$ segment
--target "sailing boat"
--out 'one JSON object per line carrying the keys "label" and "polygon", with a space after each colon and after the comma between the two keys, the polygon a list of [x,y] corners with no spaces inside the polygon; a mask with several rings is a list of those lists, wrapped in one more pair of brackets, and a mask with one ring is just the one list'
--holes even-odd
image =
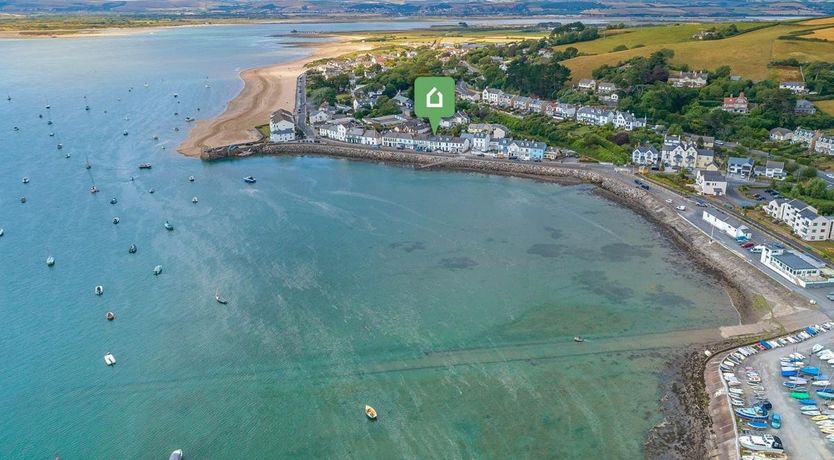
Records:
{"label": "sailing boat", "polygon": [[216,292],[215,298],[217,302],[224,305],[228,303],[228,301],[227,300],[222,298],[219,293],[219,288]]}

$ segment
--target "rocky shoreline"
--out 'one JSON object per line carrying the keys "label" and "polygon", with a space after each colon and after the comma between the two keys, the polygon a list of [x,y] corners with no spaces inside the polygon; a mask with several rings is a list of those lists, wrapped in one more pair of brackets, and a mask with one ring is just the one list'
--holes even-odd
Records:
{"label": "rocky shoreline", "polygon": [[[200,157],[205,161],[239,158],[255,155],[325,156],[408,166],[418,169],[451,170],[515,176],[536,180],[564,183],[590,183],[596,185],[605,197],[630,208],[655,224],[681,249],[688,254],[693,265],[715,277],[726,290],[739,314],[740,322],[746,324],[761,321],[765,313],[755,311],[753,297],[758,294],[766,298],[771,307],[771,321],[781,313],[786,315],[796,311],[794,306],[805,303],[800,297],[749,266],[746,262],[719,245],[710,245],[708,237],[650,194],[611,171],[580,164],[535,163],[466,158],[449,155],[430,155],[404,151],[383,150],[344,144],[320,143],[275,144],[253,143],[243,145],[204,150]],[[650,431],[645,447],[647,458],[673,458],[700,459],[709,457],[711,425],[703,375],[706,358],[703,353],[704,348],[718,349],[726,347],[729,342],[686,346],[672,352],[660,402],[664,420]]]}

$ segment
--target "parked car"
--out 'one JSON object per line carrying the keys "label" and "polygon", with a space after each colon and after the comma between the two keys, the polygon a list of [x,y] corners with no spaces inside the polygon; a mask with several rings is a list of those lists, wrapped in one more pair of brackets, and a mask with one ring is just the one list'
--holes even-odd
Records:
{"label": "parked car", "polygon": [[742,248],[747,249],[751,248],[755,246],[755,243],[752,242],[748,242],[741,245]]}
{"label": "parked car", "polygon": [[645,190],[649,190],[650,188],[649,186],[645,184],[642,184],[639,186]]}
{"label": "parked car", "polygon": [[671,199],[666,199],[665,202],[669,204],[672,204],[673,202],[673,200]]}
{"label": "parked car", "polygon": [[676,206],[676,209],[680,211],[685,211],[686,209],[687,208],[683,205],[680,205]]}
{"label": "parked car", "polygon": [[760,253],[763,251],[764,247],[763,245],[756,245],[749,249],[750,252],[753,253]]}
{"label": "parked car", "polygon": [[696,202],[696,206],[701,207],[708,207],[707,203],[699,200],[699,201]]}

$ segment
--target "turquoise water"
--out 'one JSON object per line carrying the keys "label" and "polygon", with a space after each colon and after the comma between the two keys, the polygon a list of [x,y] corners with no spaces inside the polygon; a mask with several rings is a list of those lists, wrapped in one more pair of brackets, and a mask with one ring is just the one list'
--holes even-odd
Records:
{"label": "turquoise water", "polygon": [[[189,128],[183,117],[216,114],[240,88],[236,70],[297,57],[303,53],[275,35],[290,29],[369,29],[369,24],[205,27],[105,38],[0,41],[0,94],[14,98],[0,103],[0,263],[0,458],[163,458],[178,447],[190,458],[463,458],[480,457],[631,458],[639,456],[647,430],[658,421],[659,382],[670,345],[710,338],[703,330],[736,319],[727,297],[680,252],[639,216],[594,194],[590,186],[560,186],[504,177],[426,171],[320,158],[255,158],[206,164],[173,152]],[[373,404],[381,414],[376,424],[364,419],[363,404]],[[119,364],[106,368],[101,357],[110,350]],[[217,288],[230,300],[224,307],[213,300]],[[580,346],[571,340],[578,333],[590,339]],[[135,168],[144,160],[154,164],[149,172]],[[253,186],[241,182],[250,173],[259,179]],[[118,316],[112,324],[103,318],[109,309]],[[95,196],[86,191],[93,182],[102,191]],[[100,298],[92,293],[99,283],[106,289]],[[171,233],[162,228],[167,219],[177,228]],[[44,263],[50,254],[57,260],[53,268]]]}

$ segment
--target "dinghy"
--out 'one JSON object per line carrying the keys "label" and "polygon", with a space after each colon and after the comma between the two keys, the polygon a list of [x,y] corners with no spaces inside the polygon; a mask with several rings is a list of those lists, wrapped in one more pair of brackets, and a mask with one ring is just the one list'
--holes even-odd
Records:
{"label": "dinghy", "polygon": [[116,360],[113,354],[109,352],[104,355],[104,361],[107,366],[112,366],[116,364]]}
{"label": "dinghy", "polygon": [[115,316],[113,312],[107,312],[106,315],[106,319],[109,321],[113,321],[115,318]]}
{"label": "dinghy", "polygon": [[137,251],[137,247],[135,244],[131,244],[129,248],[129,253],[132,254],[136,253]]}
{"label": "dinghy", "polygon": [[167,221],[165,221],[164,226],[165,229],[169,231],[175,230],[174,229],[174,228],[172,224],[171,224]]}
{"label": "dinghy", "polygon": [[178,450],[173,451],[169,457],[169,460],[182,460],[183,458],[183,451],[180,449],[176,449]]}
{"label": "dinghy", "polygon": [[160,265],[158,265],[154,267],[153,274],[155,275],[159,275],[162,271],[162,266]]}
{"label": "dinghy", "polygon": [[103,286],[99,285],[97,285],[94,290],[96,295],[101,296],[103,293]]}
{"label": "dinghy", "polygon": [[751,428],[756,429],[764,429],[768,428],[768,423],[765,421],[751,421],[746,424]]}
{"label": "dinghy", "polygon": [[228,303],[228,301],[227,300],[222,298],[219,293],[219,288],[216,292],[215,298],[217,302],[224,305]]}
{"label": "dinghy", "polygon": [[366,404],[364,410],[367,417],[371,420],[376,420],[377,418],[377,411],[372,407]]}
{"label": "dinghy", "polygon": [[55,261],[54,257],[50,256],[46,259],[46,262],[47,266],[51,267],[54,266],[55,262]]}

